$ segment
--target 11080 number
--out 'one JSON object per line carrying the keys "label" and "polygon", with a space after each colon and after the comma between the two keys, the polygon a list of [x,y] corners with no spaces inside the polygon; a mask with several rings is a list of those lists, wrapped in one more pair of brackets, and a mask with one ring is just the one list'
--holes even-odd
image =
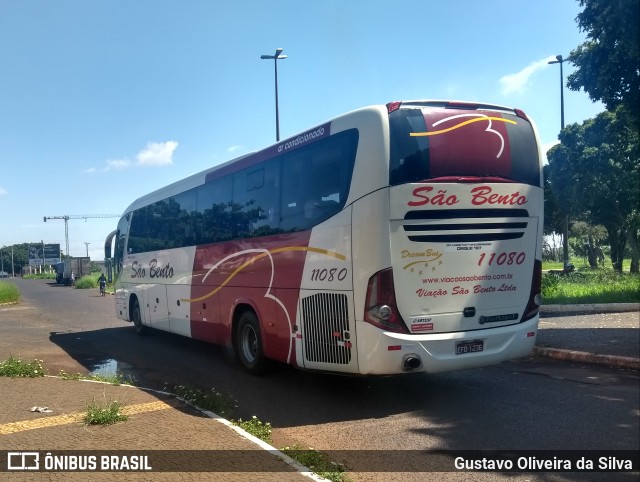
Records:
{"label": "11080 number", "polygon": [[478,262],[478,266],[483,266],[484,263],[489,266],[496,265],[514,265],[512,264],[520,265],[524,262],[526,258],[526,254],[523,252],[503,252],[498,254],[496,253],[491,253],[488,257],[486,253],[481,253]]}

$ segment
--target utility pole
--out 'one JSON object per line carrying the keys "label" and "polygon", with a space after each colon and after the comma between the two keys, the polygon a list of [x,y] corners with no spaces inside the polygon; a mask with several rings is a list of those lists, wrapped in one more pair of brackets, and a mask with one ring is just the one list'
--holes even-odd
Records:
{"label": "utility pole", "polygon": [[[564,110],[564,98],[563,63],[572,59],[570,58],[565,58],[561,55],[557,55],[555,60],[549,61],[548,64],[560,64],[560,97],[561,119],[561,131],[565,128]],[[563,226],[563,264],[565,269],[567,269],[569,264],[569,248],[568,244],[569,228],[569,215],[565,214]]]}

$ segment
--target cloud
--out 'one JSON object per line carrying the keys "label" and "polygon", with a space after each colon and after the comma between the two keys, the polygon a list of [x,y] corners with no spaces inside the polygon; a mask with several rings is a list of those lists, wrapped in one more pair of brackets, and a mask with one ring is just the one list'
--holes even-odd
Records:
{"label": "cloud", "polygon": [[116,160],[107,160],[106,162],[106,166],[103,171],[117,170],[121,170],[126,168],[130,166],[132,162],[126,159],[118,159]]}
{"label": "cloud", "polygon": [[0,187],[0,195],[5,195],[9,193],[4,189]]}
{"label": "cloud", "polygon": [[551,56],[544,59],[539,60],[532,63],[517,73],[506,75],[499,79],[502,89],[502,95],[508,95],[515,92],[520,92],[524,91],[534,73],[547,66],[550,60],[555,60],[555,57]]}
{"label": "cloud", "polygon": [[234,145],[227,148],[227,152],[229,153],[233,153],[237,151],[242,149],[244,147],[240,145]]}
{"label": "cloud", "polygon": [[162,143],[155,143],[151,142],[147,144],[146,148],[138,153],[136,157],[138,164],[146,166],[169,165],[173,164],[172,156],[179,143],[175,141],[169,141]]}
{"label": "cloud", "polygon": [[163,166],[173,164],[172,156],[178,146],[178,142],[174,141],[168,141],[164,142],[149,142],[145,148],[138,152],[135,162],[127,158],[115,159],[110,159],[105,162],[105,166],[100,169],[93,167],[82,170],[86,174],[94,174],[99,172],[118,171],[126,169],[133,165],[146,166]]}

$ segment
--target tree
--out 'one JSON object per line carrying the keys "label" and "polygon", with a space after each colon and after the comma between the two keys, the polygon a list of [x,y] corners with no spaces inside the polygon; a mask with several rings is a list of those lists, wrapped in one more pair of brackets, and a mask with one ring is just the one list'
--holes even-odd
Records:
{"label": "tree", "polygon": [[[25,243],[23,244],[16,244],[12,246],[5,246],[0,249],[0,256],[2,259],[2,263],[5,272],[12,274],[12,269],[16,275],[20,274],[23,266],[28,265],[28,250],[29,244]],[[12,252],[13,254],[13,260],[12,257]]]}
{"label": "tree", "polygon": [[627,119],[637,131],[640,127],[638,108],[640,104],[640,23],[637,18],[640,11],[640,0],[579,0],[580,6],[585,8],[576,18],[580,30],[587,33],[587,40],[570,53],[571,62],[578,68],[567,78],[567,85],[572,90],[584,89],[592,100],[603,102],[609,111],[623,108],[617,112],[619,116]]}
{"label": "tree", "polygon": [[604,253],[600,246],[607,240],[607,232],[604,226],[590,224],[584,221],[577,221],[572,225],[573,243],[573,249],[576,254],[586,257],[591,268],[597,268],[599,261],[604,267]]}
{"label": "tree", "polygon": [[632,268],[638,273],[638,201],[640,197],[640,176],[638,131],[630,128],[625,120],[618,115],[619,108],[614,112],[605,111],[595,118],[584,121],[581,125],[575,124],[566,127],[560,134],[561,144],[548,151],[550,181],[555,198],[574,216],[579,214],[592,225],[602,224],[607,231],[612,263],[616,271],[622,271],[622,261],[625,247],[628,241],[632,251]]}

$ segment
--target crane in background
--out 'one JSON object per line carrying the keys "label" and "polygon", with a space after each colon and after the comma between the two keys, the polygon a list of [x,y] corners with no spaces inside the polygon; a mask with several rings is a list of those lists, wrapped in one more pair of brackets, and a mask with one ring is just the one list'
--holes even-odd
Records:
{"label": "crane in background", "polygon": [[65,252],[67,256],[70,256],[69,249],[69,240],[68,221],[71,219],[79,219],[100,218],[116,218],[122,216],[119,214],[90,214],[86,215],[73,215],[51,216],[44,216],[44,223],[48,220],[55,220],[59,219],[64,220],[65,224],[65,234],[66,250]]}

